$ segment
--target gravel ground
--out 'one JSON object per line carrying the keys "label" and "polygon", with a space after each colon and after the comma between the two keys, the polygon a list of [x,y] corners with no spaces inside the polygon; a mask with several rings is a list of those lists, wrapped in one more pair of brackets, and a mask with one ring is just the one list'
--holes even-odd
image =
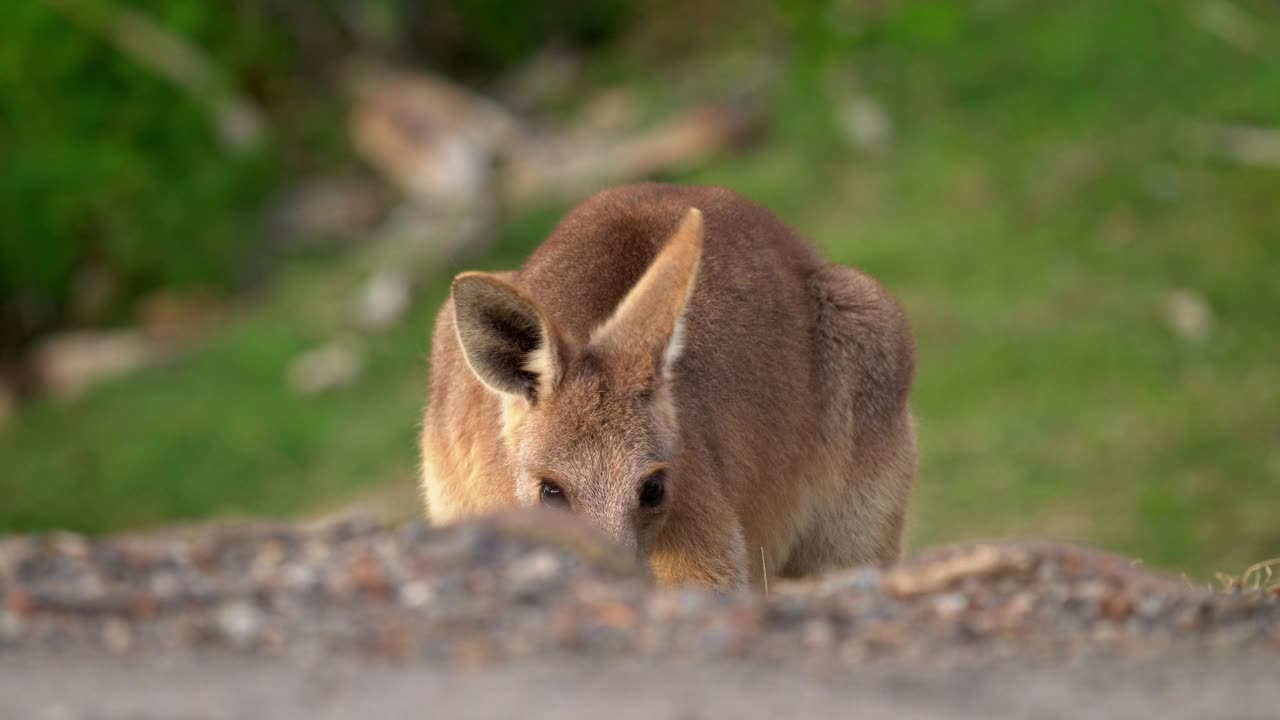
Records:
{"label": "gravel ground", "polygon": [[[631,563],[613,554],[589,531],[559,517],[511,515],[447,529],[344,521],[313,527],[242,527],[93,541],[73,536],[19,537],[0,542],[0,717],[339,717],[384,701],[393,717],[412,707],[452,708],[446,716],[532,717],[526,698],[562,709],[557,717],[597,717],[616,698],[650,710],[644,717],[692,717],[741,704],[743,717],[771,717],[804,706],[819,712],[856,700],[867,716],[988,717],[993,707],[1023,708],[1015,716],[1132,717],[1135,707],[1167,717],[1200,717],[1210,707],[1214,717],[1273,717],[1280,698],[1280,595],[1260,592],[1213,593],[1086,548],[1038,543],[981,543],[926,551],[887,571],[855,569],[804,583],[773,583],[769,595],[655,588]],[[1065,716],[1050,713],[1072,697],[1087,701]],[[333,697],[314,708],[322,688]]]}

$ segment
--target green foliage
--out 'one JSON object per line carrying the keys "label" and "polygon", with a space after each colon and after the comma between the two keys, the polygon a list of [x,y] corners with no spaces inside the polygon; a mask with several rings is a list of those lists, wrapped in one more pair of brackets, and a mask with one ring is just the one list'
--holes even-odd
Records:
{"label": "green foliage", "polygon": [[[30,1],[6,6],[0,28],[0,139],[5,169],[0,175],[0,307],[7,309],[3,341],[12,342],[58,320],[77,266],[90,261],[107,266],[117,276],[127,294],[162,285],[220,282],[248,237],[245,221],[273,174],[265,155],[230,157],[219,144],[209,118],[194,100],[40,2]],[[157,22],[213,51],[220,70],[232,78],[262,66],[276,48],[258,27],[240,25],[237,14],[218,11],[203,1],[154,1],[136,4]],[[18,325],[15,306],[21,302],[25,320]]]}
{"label": "green foliage", "polygon": [[[132,9],[207,52],[225,84],[262,103],[270,116],[292,123],[262,150],[243,158],[221,147],[211,119],[199,102],[39,0],[24,0],[0,10],[0,146],[6,171],[0,174],[0,352],[66,320],[67,301],[77,270],[90,262],[107,268],[121,285],[122,312],[138,293],[160,286],[225,283],[234,264],[255,241],[253,220],[265,192],[291,171],[280,161],[326,152],[296,137],[300,124],[315,124],[315,118],[300,118],[296,105],[307,105],[316,88],[297,88],[318,62],[334,63],[369,37],[353,39],[338,19],[345,11],[330,2],[226,3],[203,0],[90,0],[75,4],[93,15],[112,6]],[[629,4],[623,0],[594,3],[516,3],[470,0],[457,3],[370,3],[358,23],[370,27],[379,9],[392,34],[437,66],[464,71],[469,77],[489,75],[529,56],[549,40],[595,43],[619,27]],[[309,36],[347,38],[320,46],[306,44]]]}
{"label": "green foliage", "polygon": [[506,0],[451,0],[447,2],[403,3],[402,24],[410,52],[429,64],[457,76],[476,79],[504,70],[526,59],[551,43],[590,47],[614,36],[631,15],[634,3],[629,0],[600,0],[586,3],[569,0],[545,0],[541,2],[510,2]]}

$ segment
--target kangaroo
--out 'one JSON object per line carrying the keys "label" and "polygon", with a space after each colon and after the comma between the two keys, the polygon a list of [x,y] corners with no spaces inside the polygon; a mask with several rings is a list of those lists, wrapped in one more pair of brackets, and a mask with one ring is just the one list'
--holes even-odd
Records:
{"label": "kangaroo", "polygon": [[862,564],[884,565],[899,559],[905,517],[917,468],[916,435],[908,400],[914,376],[914,337],[903,309],[877,281],[853,268],[824,262],[816,248],[765,209],[728,189],[648,183],[605,189],[577,204],[516,272],[459,274],[434,323],[429,392],[421,442],[421,489],[428,519],[439,524],[512,506],[548,506],[577,514],[648,566],[659,584],[695,584],[727,589]]}

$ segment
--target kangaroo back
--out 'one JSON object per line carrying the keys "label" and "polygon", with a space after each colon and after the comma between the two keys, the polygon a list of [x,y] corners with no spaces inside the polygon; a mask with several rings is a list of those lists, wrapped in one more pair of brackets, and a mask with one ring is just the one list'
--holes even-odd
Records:
{"label": "kangaroo back", "polygon": [[768,574],[803,575],[840,565],[895,560],[916,460],[907,399],[914,369],[911,333],[899,306],[877,283],[855,270],[825,264],[814,248],[766,210],[725,189],[648,184],[603,190],[574,208],[516,273],[460,275],[437,319],[433,340],[430,394],[422,438],[424,499],[429,517],[440,522],[514,505],[547,505],[579,513],[650,564],[659,580],[731,586]]}

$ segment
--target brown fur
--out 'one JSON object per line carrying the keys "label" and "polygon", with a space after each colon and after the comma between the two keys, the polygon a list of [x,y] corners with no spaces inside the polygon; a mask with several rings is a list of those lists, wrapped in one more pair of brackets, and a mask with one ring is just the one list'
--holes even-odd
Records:
{"label": "brown fur", "polygon": [[[434,326],[429,402],[422,437],[424,502],[431,520],[445,522],[514,505],[539,505],[544,479],[560,487],[575,511],[649,563],[658,581],[732,587],[774,576],[797,577],[864,563],[885,564],[897,559],[917,458],[908,399],[914,372],[914,340],[903,310],[877,282],[853,268],[824,263],[814,247],[761,207],[721,188],[644,184],[599,191],[572,210],[517,273],[460,275]],[[640,507],[640,487],[655,470],[665,470],[665,498],[656,509]]]}

